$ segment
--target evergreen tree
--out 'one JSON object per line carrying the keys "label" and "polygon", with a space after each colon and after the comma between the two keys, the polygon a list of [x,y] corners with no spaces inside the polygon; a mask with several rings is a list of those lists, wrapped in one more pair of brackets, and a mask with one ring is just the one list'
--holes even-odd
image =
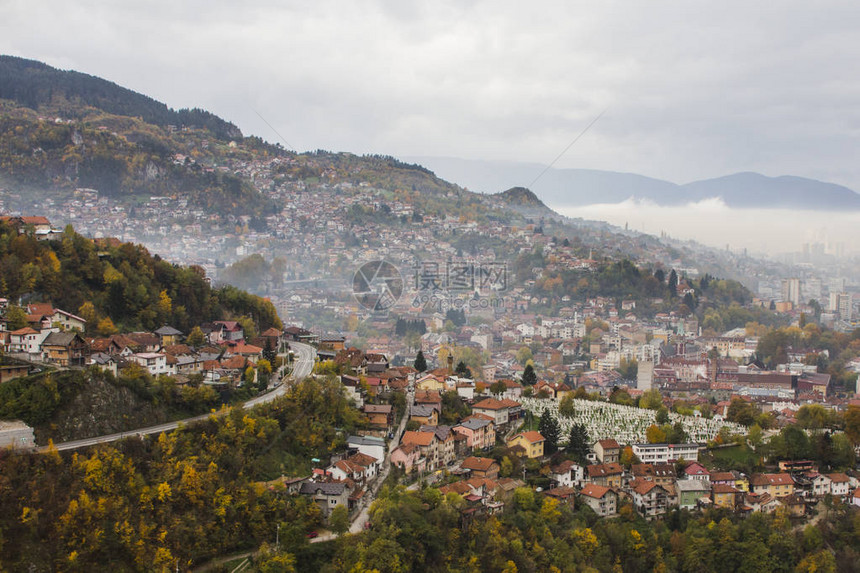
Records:
{"label": "evergreen tree", "polygon": [[668,283],[669,295],[674,298],[677,295],[678,277],[676,272],[673,268],[669,273]]}
{"label": "evergreen tree", "polygon": [[465,363],[465,362],[461,360],[457,364],[455,369],[455,373],[460,377],[467,378],[471,379],[473,377],[471,371]]}
{"label": "evergreen tree", "polygon": [[696,309],[697,305],[695,298],[691,292],[687,292],[683,298],[683,302],[691,311]]}
{"label": "evergreen tree", "polygon": [[277,354],[273,347],[271,339],[267,337],[265,343],[265,347],[263,351],[263,357],[271,364],[275,364]]}
{"label": "evergreen tree", "polygon": [[422,351],[419,350],[414,361],[413,367],[419,372],[424,372],[427,368],[427,363]]}
{"label": "evergreen tree", "polygon": [[537,377],[533,367],[531,364],[527,364],[524,370],[522,377],[522,382],[524,386],[534,386],[537,382]]}
{"label": "evergreen tree", "polygon": [[545,439],[544,448],[544,454],[550,454],[555,453],[558,447],[558,443],[560,436],[560,427],[558,422],[548,409],[545,409],[540,417],[538,430]]}
{"label": "evergreen tree", "polygon": [[572,424],[567,451],[574,459],[578,463],[583,464],[587,464],[587,456],[591,449],[588,434],[584,424]]}

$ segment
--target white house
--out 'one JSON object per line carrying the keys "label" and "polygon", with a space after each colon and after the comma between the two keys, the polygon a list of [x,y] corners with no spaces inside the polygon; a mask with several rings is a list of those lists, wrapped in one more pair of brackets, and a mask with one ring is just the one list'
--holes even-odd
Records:
{"label": "white house", "polygon": [[584,482],[584,468],[572,461],[567,460],[556,466],[551,468],[550,478],[560,486],[575,487],[580,488]]}
{"label": "white house", "polygon": [[698,461],[699,444],[663,444],[632,444],[633,453],[639,458],[642,463],[658,464],[659,463],[668,463],[682,459],[686,461]]}
{"label": "white house", "polygon": [[58,329],[44,329],[40,331],[35,330],[29,327],[24,328],[13,331],[9,333],[9,353],[27,353],[33,355],[41,355],[41,344],[50,333]]}
{"label": "white house", "polygon": [[830,491],[831,495],[839,497],[845,497],[849,495],[850,491],[850,482],[848,476],[843,473],[833,473],[827,475],[831,482],[831,487]]}
{"label": "white house", "polygon": [[86,324],[86,320],[82,318],[60,309],[55,309],[55,313],[51,318],[53,324],[58,322],[63,330],[75,330],[84,331]]}
{"label": "white house", "polygon": [[350,449],[356,449],[361,453],[367,455],[376,459],[381,460],[385,458],[386,445],[384,439],[370,436],[349,436],[347,440],[347,447]]}
{"label": "white house", "polygon": [[150,352],[130,354],[129,359],[137,363],[147,369],[152,376],[157,376],[161,374],[170,375],[174,374],[173,369],[167,363],[167,354]]}

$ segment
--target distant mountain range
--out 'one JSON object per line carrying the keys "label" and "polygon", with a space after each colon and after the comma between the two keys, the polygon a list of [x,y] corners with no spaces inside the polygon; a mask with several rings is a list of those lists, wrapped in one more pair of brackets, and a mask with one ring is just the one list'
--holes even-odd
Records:
{"label": "distant mountain range", "polygon": [[517,186],[530,188],[545,203],[555,209],[564,207],[606,203],[619,203],[629,199],[643,200],[666,206],[676,206],[719,197],[727,206],[737,208],[764,208],[826,210],[860,210],[860,195],[849,188],[835,184],[794,176],[768,177],[757,173],[745,172],[681,185],[636,174],[584,169],[556,169],[533,163],[470,160],[438,157],[409,157],[404,160],[418,163],[434,171],[437,176],[477,192],[494,193]]}

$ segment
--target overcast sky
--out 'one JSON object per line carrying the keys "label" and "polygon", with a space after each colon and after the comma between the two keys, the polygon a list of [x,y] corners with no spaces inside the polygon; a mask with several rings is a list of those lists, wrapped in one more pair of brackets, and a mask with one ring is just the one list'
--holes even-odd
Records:
{"label": "overcast sky", "polygon": [[280,138],[257,116],[257,112],[279,131],[287,145],[300,151],[318,149],[410,156],[447,156],[478,159],[503,159],[550,163],[602,110],[607,112],[555,166],[631,171],[680,183],[741,171],[800,175],[839,183],[860,191],[860,34],[860,2],[767,2],[522,2],[439,1],[315,2],[127,2],[0,0],[0,52],[44,61],[53,66],[90,73],[159,99],[172,107],[203,107],[237,124],[245,132],[276,142]]}

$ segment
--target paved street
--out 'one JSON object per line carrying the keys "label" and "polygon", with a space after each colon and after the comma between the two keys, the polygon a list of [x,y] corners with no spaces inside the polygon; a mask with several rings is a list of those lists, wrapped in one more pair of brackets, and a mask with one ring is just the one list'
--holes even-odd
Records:
{"label": "paved street", "polygon": [[376,479],[362,499],[359,511],[355,517],[349,531],[351,533],[357,533],[362,531],[369,518],[369,508],[375,498],[377,492],[387,477],[390,470],[390,454],[398,447],[405,428],[414,399],[414,391],[410,390],[407,395],[407,400],[406,409],[394,437],[389,443],[389,448],[379,474]]}
{"label": "paved street", "polygon": [[[188,425],[198,421],[207,419],[212,413],[205,414],[172,422],[106,435],[54,444],[59,451],[71,450],[119,440],[132,436],[157,434],[174,430],[181,425]],[[301,380],[312,372],[316,354],[315,349],[309,345],[292,341],[290,345],[295,354],[293,374],[272,390],[260,396],[254,398],[244,403],[243,408],[249,408],[270,401],[284,394],[290,381]],[[46,446],[38,449],[45,452]]]}

